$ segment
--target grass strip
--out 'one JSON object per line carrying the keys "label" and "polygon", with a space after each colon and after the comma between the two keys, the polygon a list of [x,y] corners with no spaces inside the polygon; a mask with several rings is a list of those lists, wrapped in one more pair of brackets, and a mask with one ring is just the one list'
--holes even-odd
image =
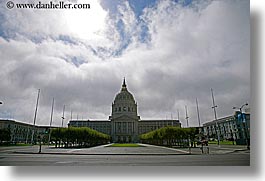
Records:
{"label": "grass strip", "polygon": [[139,144],[131,143],[130,143],[115,143],[107,147],[144,147],[140,145]]}

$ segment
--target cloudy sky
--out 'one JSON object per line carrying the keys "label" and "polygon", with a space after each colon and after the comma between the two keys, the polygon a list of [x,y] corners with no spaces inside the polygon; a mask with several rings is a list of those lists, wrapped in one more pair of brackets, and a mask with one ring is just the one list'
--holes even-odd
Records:
{"label": "cloudy sky", "polygon": [[[0,107],[0,118],[13,118],[23,122],[33,123],[33,119],[38,89],[41,89],[40,99],[37,120],[37,125],[48,125],[50,117],[52,98],[55,97],[54,125],[60,125],[63,107],[66,104],[65,115],[68,122],[72,110],[73,118],[94,119],[106,120],[111,113],[111,104],[115,96],[120,90],[123,78],[126,77],[128,90],[133,94],[138,104],[138,113],[142,119],[177,119],[177,110],[179,110],[180,121],[186,126],[185,115],[185,104],[188,108],[189,120],[189,126],[198,126],[195,98],[198,98],[201,121],[202,123],[215,119],[212,108],[211,87],[214,91],[215,99],[217,106],[217,116],[222,117],[233,114],[232,106],[239,106],[250,101],[250,59],[249,0],[237,0],[233,1],[221,0],[209,1],[191,0],[151,0],[147,1],[141,0],[118,1],[98,0],[84,1],[90,3],[91,9],[67,10],[52,10],[6,9],[6,0],[0,0],[0,99],[3,103]],[[34,1],[21,0],[25,3]],[[50,1],[40,0],[44,3]],[[77,0],[73,2],[83,2]]]}

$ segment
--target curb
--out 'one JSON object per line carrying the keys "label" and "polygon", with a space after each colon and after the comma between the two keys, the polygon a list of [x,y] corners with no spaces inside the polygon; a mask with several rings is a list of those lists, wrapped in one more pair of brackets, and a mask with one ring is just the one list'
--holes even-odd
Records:
{"label": "curb", "polygon": [[[12,153],[23,154],[43,154],[50,155],[48,154],[55,155],[115,155],[120,156],[125,155],[130,156],[128,155],[149,156],[162,156],[179,155],[206,155],[208,154],[196,153],[183,153],[185,152],[179,153],[150,153],[152,154],[146,153],[72,153],[67,152],[63,153],[59,152],[40,152],[42,153],[34,152],[27,152],[15,151]],[[247,149],[239,149],[235,150],[227,151],[223,153],[211,153],[210,151],[209,155],[213,155],[228,154],[236,152],[245,151],[249,150]]]}
{"label": "curb", "polygon": [[13,153],[24,154],[44,154],[61,155],[115,155],[119,156],[124,155],[133,155],[146,156],[150,155],[148,156],[162,156],[166,155],[164,156],[175,155],[191,155],[193,154],[185,153],[152,153],[154,154],[137,153],[133,154],[135,153],[127,154],[129,153],[66,153],[50,152],[51,153],[45,152],[40,152],[42,153],[34,152],[15,152],[17,151],[13,152]]}

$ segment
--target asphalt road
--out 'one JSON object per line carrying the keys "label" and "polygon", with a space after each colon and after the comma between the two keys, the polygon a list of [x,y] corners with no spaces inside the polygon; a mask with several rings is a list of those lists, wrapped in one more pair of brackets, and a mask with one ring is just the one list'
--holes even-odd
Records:
{"label": "asphalt road", "polygon": [[[183,154],[183,152],[178,152],[171,154],[173,150],[164,148],[148,146],[130,150],[129,148],[114,148],[98,147],[87,149],[61,149],[60,152],[64,154],[58,154],[54,151],[58,152],[57,148],[53,150],[49,149],[51,152],[44,154],[37,154],[38,146],[32,147],[12,147],[0,148],[0,165],[13,166],[83,166],[250,166],[250,155],[249,151],[241,151],[223,154],[197,154],[193,155]],[[120,154],[122,149],[126,149],[128,153],[146,149],[150,154]],[[93,154],[100,150],[105,150],[111,149],[112,153],[118,152],[118,154]],[[168,154],[151,154],[160,151],[159,152],[163,151]],[[22,151],[25,153],[14,153],[14,151]],[[77,153],[93,153],[86,155]],[[30,152],[34,151],[34,153]]]}
{"label": "asphalt road", "polygon": [[0,155],[0,165],[13,166],[35,166],[33,165],[42,166],[101,166],[160,166],[249,166],[249,154],[240,153],[242,154],[237,153],[237,154],[210,155],[146,155],[61,155],[29,154],[24,154]]}

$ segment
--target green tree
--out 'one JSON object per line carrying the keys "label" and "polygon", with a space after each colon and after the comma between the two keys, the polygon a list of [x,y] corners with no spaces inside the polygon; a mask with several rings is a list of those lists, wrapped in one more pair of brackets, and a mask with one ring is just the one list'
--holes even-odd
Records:
{"label": "green tree", "polygon": [[4,142],[10,142],[11,138],[11,133],[9,129],[5,128],[4,129],[0,129],[0,143],[2,144]]}
{"label": "green tree", "polygon": [[97,131],[86,127],[76,128],[78,127],[70,127],[68,128],[56,128],[52,130],[52,140],[54,140],[57,148],[57,145],[67,147],[72,147],[76,146],[81,147],[88,147],[107,143],[110,139],[110,136]]}

